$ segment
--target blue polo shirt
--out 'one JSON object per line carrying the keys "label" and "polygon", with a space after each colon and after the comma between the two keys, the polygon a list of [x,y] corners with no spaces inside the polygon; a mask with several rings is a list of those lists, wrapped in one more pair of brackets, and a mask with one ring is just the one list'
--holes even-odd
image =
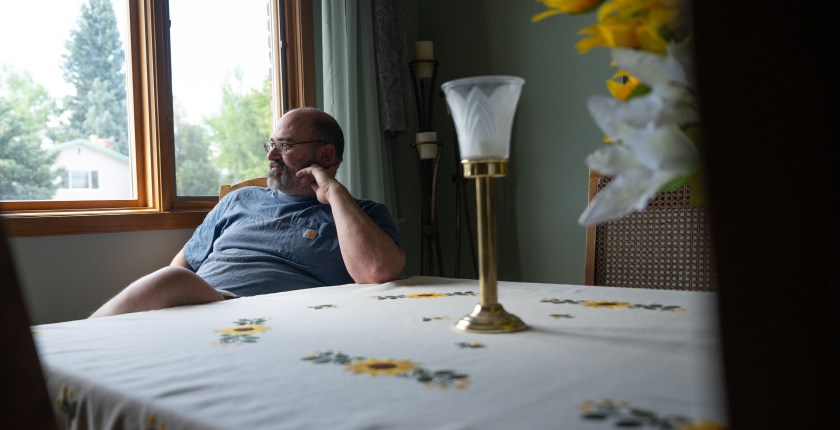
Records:
{"label": "blue polo shirt", "polygon": [[[330,285],[353,283],[342,258],[331,206],[318,202],[317,198],[287,195],[269,188],[245,187],[227,194],[210,212],[184,247],[184,257],[196,273],[215,288],[229,291],[241,296],[248,296]],[[399,245],[399,232],[386,206],[370,200],[356,200],[362,210]]]}

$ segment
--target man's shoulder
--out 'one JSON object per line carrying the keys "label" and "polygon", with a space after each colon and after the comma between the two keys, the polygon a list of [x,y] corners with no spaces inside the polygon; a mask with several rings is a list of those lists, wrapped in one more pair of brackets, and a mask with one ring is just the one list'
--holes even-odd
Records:
{"label": "man's shoulder", "polygon": [[232,190],[219,201],[214,209],[216,212],[227,213],[231,211],[236,211],[242,208],[252,208],[254,205],[261,206],[265,205],[265,203],[272,195],[270,188],[255,186],[247,186],[238,189]]}
{"label": "man's shoulder", "polygon": [[238,201],[257,201],[262,199],[269,198],[272,194],[270,188],[257,186],[244,186],[246,187],[239,188],[229,192],[220,202],[232,203]]}

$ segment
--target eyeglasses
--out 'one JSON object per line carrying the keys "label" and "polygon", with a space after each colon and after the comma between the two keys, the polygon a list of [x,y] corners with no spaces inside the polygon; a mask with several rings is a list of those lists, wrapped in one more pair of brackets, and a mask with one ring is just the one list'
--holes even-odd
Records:
{"label": "eyeglasses", "polygon": [[292,142],[283,140],[277,141],[269,141],[264,143],[263,146],[268,154],[272,149],[275,149],[282,155],[295,146],[303,144],[315,143],[319,142],[326,143],[328,142],[322,139],[315,140],[296,142]]}

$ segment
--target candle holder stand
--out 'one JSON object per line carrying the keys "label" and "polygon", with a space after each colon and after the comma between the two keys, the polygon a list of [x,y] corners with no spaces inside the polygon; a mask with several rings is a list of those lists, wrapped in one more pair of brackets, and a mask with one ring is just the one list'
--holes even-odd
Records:
{"label": "candle holder stand", "polygon": [[420,178],[421,196],[421,250],[420,275],[441,276],[443,268],[439,234],[436,212],[436,190],[441,151],[437,138],[431,127],[435,84],[439,62],[434,60],[416,60],[409,63],[418,117],[418,139],[414,144]]}

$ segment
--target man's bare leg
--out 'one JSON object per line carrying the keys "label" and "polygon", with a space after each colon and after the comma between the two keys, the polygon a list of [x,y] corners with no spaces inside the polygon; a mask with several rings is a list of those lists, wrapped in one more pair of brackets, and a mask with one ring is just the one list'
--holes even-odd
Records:
{"label": "man's bare leg", "polygon": [[89,317],[92,318],[134,312],[167,308],[177,306],[201,304],[224,300],[221,294],[191,270],[176,266],[167,266],[141,278],[131,284],[107,302]]}

